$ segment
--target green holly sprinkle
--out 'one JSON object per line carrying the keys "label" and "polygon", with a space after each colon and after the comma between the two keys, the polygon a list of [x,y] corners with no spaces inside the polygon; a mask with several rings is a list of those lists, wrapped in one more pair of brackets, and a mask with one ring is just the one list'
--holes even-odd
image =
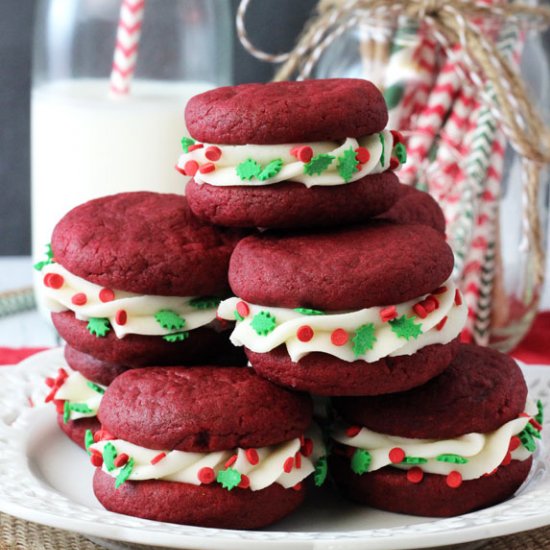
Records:
{"label": "green holly sprinkle", "polygon": [[189,153],[189,146],[195,144],[195,140],[189,137],[183,137],[181,141],[181,143],[183,150],[185,153]]}
{"label": "green holly sprinkle", "polygon": [[529,423],[528,423],[525,428],[533,437],[537,439],[541,439],[542,437],[540,431],[535,428],[534,426]]}
{"label": "green holly sprinkle", "polygon": [[63,421],[66,425],[69,421],[71,412],[70,403],[67,401],[64,402],[63,413]]}
{"label": "green holly sprinkle", "polygon": [[189,301],[189,305],[197,309],[202,310],[217,308],[221,300],[222,299],[212,296],[206,296],[204,297],[200,297],[194,298]]}
{"label": "green holly sprinkle", "polygon": [[159,323],[161,327],[167,330],[179,330],[185,327],[186,322],[184,318],[180,316],[176,311],[166,309],[158,311],[155,315],[155,320]]}
{"label": "green holly sprinkle", "polygon": [[532,452],[536,451],[536,443],[531,433],[525,428],[518,436],[523,446],[527,451]]}
{"label": "green holly sprinkle", "polygon": [[326,313],[323,311],[314,309],[304,308],[295,308],[294,311],[303,315],[312,316],[319,315],[323,315]]}
{"label": "green holly sprinkle", "polygon": [[186,331],[182,332],[179,332],[163,336],[164,340],[170,343],[174,343],[184,341],[189,337],[189,333]]}
{"label": "green holly sprinkle", "polygon": [[426,459],[421,457],[407,456],[406,456],[404,460],[400,463],[404,464],[417,465],[421,464],[425,464],[429,461]]}
{"label": "green holly sprinkle", "polygon": [[275,329],[276,325],[276,321],[275,317],[266,311],[261,311],[252,318],[251,326],[257,334],[262,336],[266,336]]}
{"label": "green holly sprinkle", "polygon": [[450,454],[441,454],[436,457],[436,460],[440,462],[456,464],[465,464],[469,462],[470,461],[466,458],[460,455],[454,454],[448,453]]}
{"label": "green holly sprinkle", "polygon": [[380,143],[381,143],[382,147],[382,149],[380,159],[380,163],[383,167],[384,166],[385,160],[385,141],[383,133],[379,133],[378,135]]}
{"label": "green holly sprinkle", "polygon": [[133,470],[134,466],[134,460],[131,456],[128,461],[120,471],[116,478],[115,483],[115,489],[117,489],[128,480]]}
{"label": "green holly sprinkle", "polygon": [[403,338],[408,340],[412,338],[417,339],[422,332],[421,325],[414,323],[415,317],[413,316],[408,318],[404,315],[399,318],[389,321],[392,330],[399,338]]}
{"label": "green holly sprinkle", "polygon": [[541,400],[538,400],[537,403],[538,414],[534,417],[537,422],[542,425],[543,425],[544,421],[544,406]]}
{"label": "green holly sprinkle", "polygon": [[240,179],[249,181],[258,176],[262,172],[261,166],[258,162],[252,159],[247,159],[239,164],[236,168],[236,172]]}
{"label": "green holly sprinkle", "polygon": [[364,354],[367,350],[371,350],[377,340],[375,333],[375,327],[373,323],[369,323],[361,326],[355,331],[355,335],[352,339],[353,345],[353,351],[356,358]]}
{"label": "green holly sprinkle", "polygon": [[315,463],[314,480],[315,486],[320,487],[325,483],[327,476],[328,472],[328,468],[327,457],[323,456],[317,460],[316,465]]}
{"label": "green holly sprinkle", "polygon": [[103,458],[106,469],[110,472],[116,468],[114,462],[118,454],[116,449],[113,444],[109,442],[105,446],[103,450]]}
{"label": "green holly sprinkle", "polygon": [[89,387],[94,391],[100,394],[104,394],[105,392],[105,390],[96,384],[90,381],[87,381],[86,383],[88,387]]}
{"label": "green holly sprinkle", "polygon": [[351,467],[352,471],[358,475],[362,475],[367,472],[370,466],[372,458],[369,452],[363,449],[356,449],[352,457],[351,462]]}
{"label": "green holly sprinkle", "polygon": [[345,182],[349,182],[352,178],[354,173],[358,172],[356,154],[352,147],[344,151],[342,155],[338,157],[337,169],[339,174]]}
{"label": "green holly sprinkle", "polygon": [[223,488],[230,491],[234,488],[238,486],[241,481],[241,474],[235,469],[230,467],[226,469],[219,471],[216,478],[216,481],[221,484]]}
{"label": "green holly sprinkle", "polygon": [[88,331],[93,335],[99,338],[104,337],[110,332],[111,326],[108,318],[97,318],[93,317],[88,320],[87,327]]}
{"label": "green holly sprinkle", "polygon": [[309,162],[304,165],[304,173],[307,175],[319,175],[327,169],[331,164],[335,157],[331,155],[327,154],[318,154],[313,157]]}
{"label": "green holly sprinkle", "polygon": [[71,403],[68,401],[64,401],[63,417],[63,421],[66,425],[71,417],[71,412],[76,412],[84,414],[93,414],[94,411],[85,403]]}
{"label": "green holly sprinkle", "polygon": [[257,176],[258,180],[264,181],[273,177],[277,175],[281,170],[283,166],[283,161],[280,159],[276,159],[268,163],[263,169]]}
{"label": "green holly sprinkle", "polygon": [[407,153],[405,145],[403,143],[399,143],[395,146],[394,151],[396,156],[401,164],[405,164],[407,160]]}
{"label": "green holly sprinkle", "polygon": [[47,244],[46,247],[46,260],[45,260],[38,262],[33,266],[35,270],[40,271],[47,265],[54,263],[53,256],[53,252],[51,246],[51,244]]}
{"label": "green holly sprinkle", "polygon": [[85,437],[84,440],[85,444],[85,448],[88,452],[88,454],[91,454],[90,450],[89,452],[88,450],[91,445],[94,444],[94,439],[92,431],[88,429],[85,433]]}

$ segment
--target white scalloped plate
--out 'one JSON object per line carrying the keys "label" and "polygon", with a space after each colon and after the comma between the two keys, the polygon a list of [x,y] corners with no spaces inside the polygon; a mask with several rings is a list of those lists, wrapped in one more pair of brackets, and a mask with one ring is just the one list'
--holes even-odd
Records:
{"label": "white scalloped plate", "polygon": [[[35,355],[17,367],[0,367],[0,511],[31,521],[115,541],[173,548],[235,550],[265,548],[292,550],[402,549],[431,547],[475,541],[531,529],[550,524],[550,476],[547,468],[549,449],[538,451],[530,478],[514,498],[488,509],[458,517],[446,519],[418,518],[373,510],[345,502],[328,487],[320,491],[310,491],[310,497],[304,506],[291,517],[264,531],[242,531],[192,527],[149,521],[105,511],[96,500],[91,489],[92,469],[84,452],[67,439],[58,428],[53,407],[40,405],[31,409],[29,398],[36,403],[43,400],[43,378],[63,364],[62,351],[55,349]],[[550,411],[550,367],[524,367],[532,397],[542,400]]]}

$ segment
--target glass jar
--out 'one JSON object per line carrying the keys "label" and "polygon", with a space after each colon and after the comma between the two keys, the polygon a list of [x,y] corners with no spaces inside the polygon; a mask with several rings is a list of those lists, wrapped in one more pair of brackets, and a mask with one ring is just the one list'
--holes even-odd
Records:
{"label": "glass jar", "polygon": [[[181,150],[180,139],[185,134],[184,111],[187,100],[193,95],[220,85],[230,84],[232,72],[231,51],[233,24],[228,0],[125,0],[38,0],[35,24],[32,104],[32,242],[35,261],[41,260],[55,224],[69,210],[78,204],[96,197],[123,191],[144,190],[183,193],[185,180],[173,168]],[[129,93],[112,93],[110,83],[116,43],[128,66],[121,69],[129,88]]]}

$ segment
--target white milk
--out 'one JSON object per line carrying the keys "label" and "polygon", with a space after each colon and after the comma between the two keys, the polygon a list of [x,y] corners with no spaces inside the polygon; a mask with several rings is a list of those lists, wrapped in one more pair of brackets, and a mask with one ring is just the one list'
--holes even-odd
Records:
{"label": "white milk", "polygon": [[54,226],[65,213],[75,206],[92,198],[125,191],[146,190],[183,194],[186,180],[174,167],[181,152],[180,139],[187,132],[184,123],[184,109],[189,97],[213,87],[207,83],[175,83],[144,81],[134,81],[131,95],[126,98],[112,98],[108,96],[109,84],[107,80],[84,79],[56,83],[36,88],[32,95],[32,243],[34,262],[44,259],[45,244],[49,243]]}

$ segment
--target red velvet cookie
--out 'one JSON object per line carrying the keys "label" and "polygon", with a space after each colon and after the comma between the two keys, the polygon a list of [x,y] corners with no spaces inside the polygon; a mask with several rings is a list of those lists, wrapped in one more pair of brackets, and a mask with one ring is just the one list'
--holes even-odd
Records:
{"label": "red velvet cookie", "polygon": [[446,226],[445,218],[443,212],[435,199],[427,193],[410,186],[401,184],[399,188],[399,192],[397,200],[389,210],[378,216],[378,219],[399,223],[428,225],[440,232],[444,234]]}
{"label": "red velvet cookie", "polygon": [[500,502],[513,494],[527,477],[542,429],[543,417],[542,404],[530,401],[521,371],[512,359],[496,351],[471,345],[461,345],[459,352],[449,367],[440,375],[421,387],[389,396],[336,398],[332,401],[339,418],[331,433],[334,442],[333,453],[330,459],[331,472],[342,492],[353,500],[393,512],[442,517],[462,514]]}
{"label": "red velvet cookie", "polygon": [[320,141],[334,141],[350,137],[358,137],[378,132],[384,129],[388,121],[387,107],[380,91],[371,83],[363,79],[320,79],[297,82],[273,82],[265,84],[244,84],[219,88],[194,96],[187,104],[185,112],[185,123],[192,137],[202,142],[234,145],[255,144],[271,144]]}
{"label": "red velvet cookie", "polygon": [[87,431],[91,431],[93,433],[100,429],[101,426],[96,416],[74,420],[64,421],[63,414],[58,414],[57,419],[58,424],[62,431],[76,444],[83,449],[85,449],[85,435]]}
{"label": "red velvet cookie", "polygon": [[315,443],[304,434],[312,419],[312,404],[309,398],[272,385],[249,369],[221,369],[213,367],[132,369],[119,376],[106,391],[98,414],[103,430],[88,447],[93,465],[100,466],[94,477],[94,493],[108,510],[154,520],[224,528],[256,528],[271,524],[290,513],[302,502],[304,495],[303,479],[315,470],[314,457],[320,456]]}
{"label": "red velvet cookie", "polygon": [[283,182],[263,187],[252,187],[240,186],[220,187],[207,184],[198,184],[192,179],[186,187],[186,192],[191,209],[199,218],[214,224],[231,227],[293,228],[306,227],[328,227],[362,222],[387,210],[395,203],[399,186],[397,176],[389,171],[380,174],[370,175],[343,186],[319,186],[308,188],[301,183],[293,182]]}
{"label": "red velvet cookie", "polygon": [[89,381],[106,386],[110,385],[115,378],[132,367],[100,360],[89,354],[77,350],[69,345],[64,348],[64,356],[70,368],[80,373]]}

